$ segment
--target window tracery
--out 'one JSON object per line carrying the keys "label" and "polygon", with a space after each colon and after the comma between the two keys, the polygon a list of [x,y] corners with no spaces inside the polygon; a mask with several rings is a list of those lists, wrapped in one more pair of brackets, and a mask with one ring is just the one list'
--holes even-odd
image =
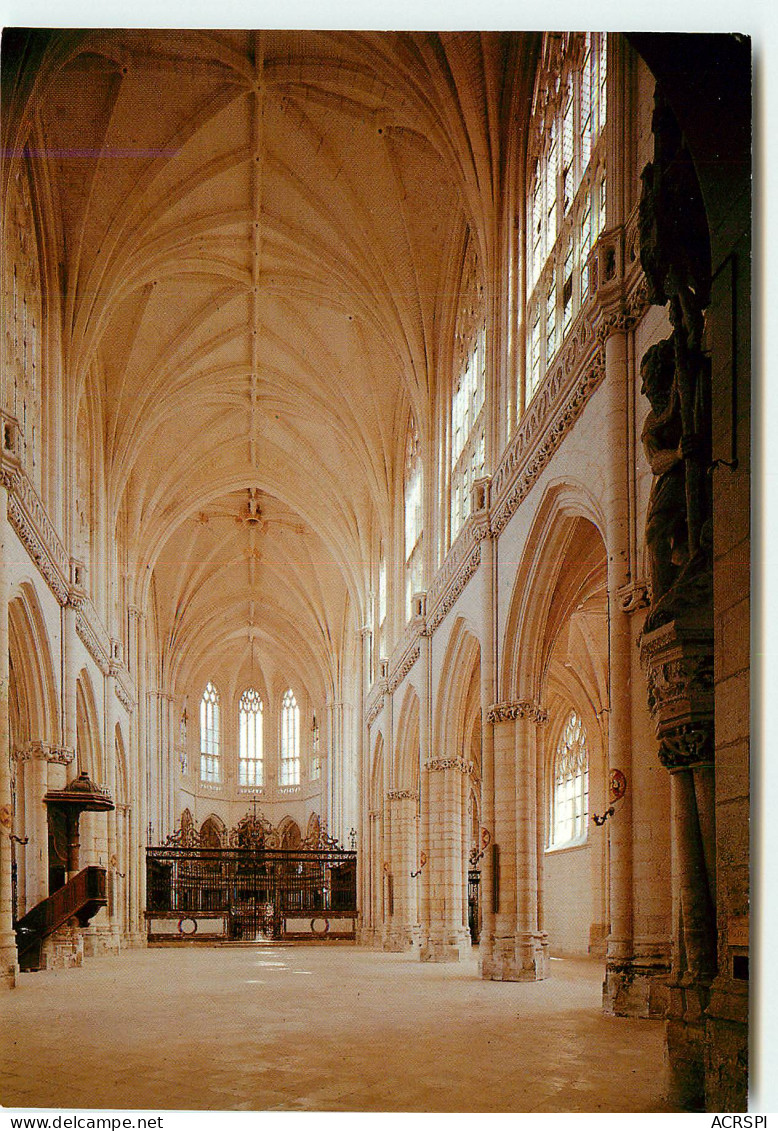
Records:
{"label": "window tracery", "polygon": [[586,730],[580,715],[575,711],[570,712],[553,759],[550,787],[550,813],[548,846],[555,848],[583,841],[586,837],[588,822],[588,754]]}
{"label": "window tracery", "polygon": [[406,444],[404,480],[406,605],[406,621],[412,615],[412,596],[423,588],[423,465],[420,439],[413,417],[411,417]]}
{"label": "window tracery", "polygon": [[16,173],[10,192],[5,262],[6,266],[4,285],[9,316],[6,321],[4,363],[9,377],[6,407],[18,422],[21,437],[20,452],[28,473],[39,489],[41,484],[41,347],[40,328],[42,324],[41,277],[35,221],[32,208],[29,178],[26,166],[22,165]]}
{"label": "window tracery", "polygon": [[381,540],[379,551],[378,590],[378,627],[376,656],[380,658],[387,654],[386,624],[387,610],[387,566],[383,540]]}
{"label": "window tracery", "polygon": [[452,544],[471,511],[471,491],[474,481],[483,475],[485,466],[485,416],[484,412],[486,381],[486,328],[483,287],[475,247],[470,238],[463,272],[462,295],[455,336],[455,377],[451,407],[451,514],[450,539]]}
{"label": "window tracery", "polygon": [[263,787],[263,703],[257,691],[252,687],[245,690],[241,698],[239,708],[239,785],[246,787]]}
{"label": "window tracery", "polygon": [[606,222],[605,126],[607,110],[607,37],[605,33],[566,33],[545,36],[543,62],[539,72],[533,102],[528,159],[530,177],[526,211],[530,253],[527,286],[529,296],[526,310],[527,348],[525,403],[531,399],[590,293],[589,256]]}
{"label": "window tracery", "polygon": [[220,696],[214,685],[209,680],[201,698],[200,711],[201,750],[200,769],[201,781],[207,783],[219,783],[221,779],[220,750]]}
{"label": "window tracery", "polygon": [[281,786],[287,786],[300,785],[300,745],[299,722],[299,708],[294,694],[290,688],[285,692],[282,702],[281,757]]}

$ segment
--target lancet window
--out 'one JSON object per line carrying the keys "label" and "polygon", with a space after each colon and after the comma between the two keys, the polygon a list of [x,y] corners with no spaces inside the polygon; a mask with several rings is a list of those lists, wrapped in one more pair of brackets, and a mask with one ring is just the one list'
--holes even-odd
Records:
{"label": "lancet window", "polygon": [[588,822],[588,755],[586,731],[580,714],[573,710],[568,717],[554,756],[549,792],[550,796],[549,847],[557,848],[565,845],[583,841],[586,837]]}
{"label": "lancet window", "polygon": [[454,541],[471,510],[472,487],[475,480],[484,474],[485,454],[486,329],[483,292],[475,246],[470,238],[463,271],[461,296],[455,336],[455,376],[451,406],[451,507],[450,542]]}
{"label": "lancet window", "polygon": [[257,691],[253,688],[247,688],[241,697],[239,708],[239,785],[247,787],[261,787],[263,783],[263,703]]}
{"label": "lancet window", "polygon": [[281,785],[300,785],[300,739],[299,708],[292,690],[288,689],[285,693],[282,701],[281,740]]}
{"label": "lancet window", "polygon": [[406,619],[410,619],[412,608],[412,596],[423,588],[423,465],[419,435],[412,417],[410,420],[406,445],[404,480],[405,536],[405,563]]}
{"label": "lancet window", "polygon": [[200,758],[201,780],[207,783],[219,783],[221,779],[220,748],[220,696],[214,685],[208,681],[201,700],[200,709],[201,759]]}
{"label": "lancet window", "polygon": [[543,59],[536,84],[530,130],[529,188],[526,206],[529,256],[528,271],[526,402],[532,397],[563,343],[591,290],[589,256],[606,221],[605,127],[607,108],[607,36],[603,33],[568,33],[545,36]]}

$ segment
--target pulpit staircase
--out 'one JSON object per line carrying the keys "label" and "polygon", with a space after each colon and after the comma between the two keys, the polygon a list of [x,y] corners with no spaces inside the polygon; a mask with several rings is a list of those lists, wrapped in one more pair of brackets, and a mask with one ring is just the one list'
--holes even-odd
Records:
{"label": "pulpit staircase", "polygon": [[100,908],[107,905],[106,884],[106,870],[91,864],[76,874],[62,887],[40,902],[15,923],[19,968],[24,971],[41,969],[42,947],[44,940],[74,917],[83,928]]}

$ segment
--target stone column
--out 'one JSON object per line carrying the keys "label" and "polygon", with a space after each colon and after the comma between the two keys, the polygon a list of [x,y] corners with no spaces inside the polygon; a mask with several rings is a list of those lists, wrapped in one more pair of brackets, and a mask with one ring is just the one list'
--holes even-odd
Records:
{"label": "stone column", "polygon": [[660,744],[659,759],[671,774],[673,922],[672,959],[667,1016],[667,1040],[670,1098],[681,1110],[698,1108],[704,1096],[706,1013],[717,968],[715,898],[715,804],[713,784],[713,631],[703,609],[643,634],[640,656],[646,670],[649,704]]}
{"label": "stone column", "polygon": [[47,744],[40,742],[32,742],[28,748],[29,762],[32,777],[30,798],[32,803],[28,818],[27,834],[30,839],[26,850],[28,863],[34,862],[34,868],[28,872],[28,909],[48,897],[48,823],[47,810],[43,799],[48,790],[48,761],[51,750]]}
{"label": "stone column", "polygon": [[484,949],[482,976],[494,980],[531,981],[545,979],[549,974],[548,941],[540,926],[538,912],[539,879],[538,875],[537,728],[546,722],[546,712],[530,701],[494,704],[489,710],[486,721],[494,726],[494,845],[492,850],[496,878],[493,888],[496,905],[493,936]]}
{"label": "stone column", "polygon": [[609,325],[605,344],[606,392],[607,396],[608,478],[606,529],[609,618],[609,698],[607,762],[609,773],[619,769],[626,777],[627,790],[608,824],[610,928],[606,946],[606,975],[604,985],[604,1010],[609,1013],[624,1013],[630,1010],[619,1004],[625,986],[630,986],[633,948],[631,725],[631,637],[629,620],[622,608],[620,591],[629,580],[630,568],[629,545],[629,510],[626,443],[627,429],[626,391],[627,381],[626,333]]}
{"label": "stone column", "polygon": [[131,802],[129,826],[130,858],[126,863],[125,869],[129,891],[129,917],[128,930],[130,942],[141,946],[145,941],[145,934],[142,930],[145,905],[142,876],[145,872],[145,849],[144,800],[146,787],[145,774],[145,761],[142,750],[145,740],[145,722],[142,706],[145,690],[145,674],[140,667],[141,641],[144,622],[142,611],[134,606],[129,608],[129,665],[135,681],[137,700],[137,706],[130,719],[130,736],[128,758],[129,781],[128,786]]}
{"label": "stone column", "polygon": [[118,722],[118,703],[115,692],[115,679],[112,675],[107,681],[105,764],[107,768],[106,785],[116,808],[106,813],[107,831],[107,859],[106,864],[109,899],[108,911],[110,928],[110,948],[118,951],[121,932],[119,909],[120,894],[119,885],[119,867],[118,828],[120,819],[117,802],[117,772],[116,729]]}
{"label": "stone column", "polygon": [[421,675],[421,685],[419,699],[419,769],[418,774],[419,794],[417,830],[417,857],[411,864],[412,881],[416,886],[417,927],[415,939],[419,946],[420,953],[429,935],[431,912],[429,877],[430,809],[429,775],[423,769],[430,757],[431,675],[431,636],[424,631],[419,640],[420,654],[418,662]]}
{"label": "stone column", "polygon": [[416,818],[418,795],[412,790],[390,790],[386,796],[390,833],[389,858],[391,862],[392,892],[392,913],[388,933],[384,941],[385,949],[396,951],[407,950],[413,943],[413,929],[417,921],[416,896],[416,886],[412,874],[416,869]]}
{"label": "stone column", "polygon": [[63,716],[63,745],[75,751],[76,757],[71,771],[74,777],[88,768],[82,761],[83,753],[77,749],[77,708],[78,648],[77,623],[77,609],[80,602],[80,594],[72,589],[67,603],[62,610],[62,640],[63,662],[62,706]]}
{"label": "stone column", "polygon": [[419,953],[422,961],[458,961],[470,953],[471,943],[466,923],[465,879],[462,862],[463,815],[462,794],[462,775],[471,772],[471,764],[458,757],[428,760],[424,767],[429,789],[429,847],[426,879],[429,886],[429,920],[426,938]]}
{"label": "stone column", "polygon": [[[12,857],[10,836],[13,830],[13,807],[9,753],[10,740],[9,719],[9,643],[8,608],[10,593],[8,568],[3,565],[0,569],[0,985],[15,986],[18,969],[15,934],[13,928],[12,885]],[[7,519],[8,494],[7,484],[4,479],[0,481],[0,563],[10,562],[11,531]],[[4,427],[3,450],[7,446]]]}
{"label": "stone column", "polygon": [[489,964],[494,948],[495,926],[494,882],[495,807],[495,740],[494,725],[489,716],[489,708],[495,702],[496,690],[495,561],[493,540],[487,536],[481,542],[481,563],[479,572],[481,584],[481,601],[483,616],[480,663],[480,693],[482,728],[481,773],[481,822],[479,852],[483,852],[479,865],[480,875],[481,934],[479,944],[479,967],[484,978],[484,957]]}

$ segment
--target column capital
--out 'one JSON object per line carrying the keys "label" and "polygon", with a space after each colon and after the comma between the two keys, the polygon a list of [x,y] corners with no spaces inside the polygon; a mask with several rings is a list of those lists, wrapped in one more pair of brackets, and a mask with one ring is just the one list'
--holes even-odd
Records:
{"label": "column capital", "polygon": [[548,711],[532,700],[518,700],[501,702],[493,704],[487,710],[487,722],[492,724],[519,720],[529,720],[539,726],[544,725],[548,720]]}
{"label": "column capital", "polygon": [[18,761],[38,760],[56,764],[68,765],[72,763],[75,755],[73,749],[59,746],[35,740],[30,742],[25,746],[14,751],[14,758]]}
{"label": "column capital", "polygon": [[430,772],[438,772],[453,769],[465,774],[471,774],[475,771],[473,762],[464,759],[460,757],[453,758],[434,758],[427,761],[424,765],[424,769]]}
{"label": "column capital", "polygon": [[386,793],[386,801],[405,800],[418,800],[418,792],[410,789],[405,789],[403,790],[391,790]]}

